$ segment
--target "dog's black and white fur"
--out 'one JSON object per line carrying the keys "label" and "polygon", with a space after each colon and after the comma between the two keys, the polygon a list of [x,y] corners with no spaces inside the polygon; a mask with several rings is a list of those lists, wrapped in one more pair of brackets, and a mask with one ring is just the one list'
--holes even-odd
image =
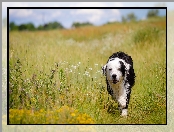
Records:
{"label": "dog's black and white fur", "polygon": [[127,116],[128,112],[128,106],[130,98],[131,90],[135,82],[135,75],[133,67],[133,61],[131,57],[127,54],[123,52],[119,51],[119,52],[112,54],[109,58],[107,62],[107,64],[102,67],[103,73],[106,77],[107,89],[108,93],[112,96],[114,100],[118,102],[119,109],[121,113],[122,116]]}

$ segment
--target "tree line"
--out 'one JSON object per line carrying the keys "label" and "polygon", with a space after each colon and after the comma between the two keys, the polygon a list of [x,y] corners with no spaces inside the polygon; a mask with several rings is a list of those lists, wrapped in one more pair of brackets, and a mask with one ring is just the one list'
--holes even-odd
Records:
{"label": "tree line", "polygon": [[27,30],[31,31],[40,30],[44,30],[59,29],[63,29],[64,28],[61,23],[57,22],[50,22],[46,24],[42,25],[40,25],[37,27],[35,27],[33,23],[29,23],[18,25],[17,26],[14,22],[10,22],[9,27],[11,31],[14,30],[20,30],[18,31]]}
{"label": "tree line", "polygon": [[[59,29],[63,29],[66,27],[62,27],[64,26],[60,23],[55,21],[56,22],[50,22],[46,24],[40,25],[37,27],[35,27],[33,23],[29,23],[25,24],[17,25],[13,22],[10,22],[9,27],[11,31],[16,30],[22,31],[26,30],[29,31],[44,30]],[[126,15],[128,16],[122,16],[122,20],[121,20],[124,24],[124,22],[137,21],[137,18],[134,13],[130,13],[128,14]],[[93,24],[88,22],[84,22],[80,23],[81,22],[74,22],[71,27],[74,28],[76,28],[86,26],[93,26]],[[157,10],[149,10],[147,14],[147,18],[157,17],[159,15],[159,11]],[[108,24],[111,22],[106,23]]]}
{"label": "tree line", "polygon": [[[137,21],[137,18],[134,13],[130,13],[125,17],[126,16],[122,16],[122,22],[128,22],[133,21]],[[155,9],[157,10],[149,10],[146,17],[148,18],[157,17],[159,16],[159,10]]]}
{"label": "tree line", "polygon": [[[9,27],[11,31],[16,30],[22,31],[23,30],[33,31],[38,30],[44,30],[59,29],[64,29],[63,25],[61,23],[54,21],[56,22],[50,22],[46,24],[42,25],[40,25],[37,27],[35,27],[33,23],[29,23],[18,25],[17,26],[14,22],[10,22]],[[74,22],[71,27],[74,28],[76,28],[84,26],[93,26],[93,24],[88,22],[84,22],[82,23],[78,22]]]}

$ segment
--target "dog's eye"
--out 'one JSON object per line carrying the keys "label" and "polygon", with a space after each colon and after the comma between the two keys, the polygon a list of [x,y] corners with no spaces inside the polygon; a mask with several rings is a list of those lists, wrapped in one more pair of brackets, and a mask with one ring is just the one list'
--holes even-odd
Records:
{"label": "dog's eye", "polygon": [[113,68],[109,68],[109,71],[113,70],[111,69]]}

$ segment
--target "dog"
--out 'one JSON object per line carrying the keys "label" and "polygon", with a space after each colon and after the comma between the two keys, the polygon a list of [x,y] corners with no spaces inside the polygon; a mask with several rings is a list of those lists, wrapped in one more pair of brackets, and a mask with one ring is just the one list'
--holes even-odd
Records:
{"label": "dog", "polygon": [[109,58],[106,64],[102,67],[103,73],[106,77],[107,90],[114,100],[118,102],[118,107],[122,116],[126,116],[127,118],[128,112],[128,106],[130,98],[131,90],[131,89],[134,85],[135,81],[135,75],[133,67],[133,61],[131,57],[127,54],[121,51],[118,52],[114,53],[109,57]]}

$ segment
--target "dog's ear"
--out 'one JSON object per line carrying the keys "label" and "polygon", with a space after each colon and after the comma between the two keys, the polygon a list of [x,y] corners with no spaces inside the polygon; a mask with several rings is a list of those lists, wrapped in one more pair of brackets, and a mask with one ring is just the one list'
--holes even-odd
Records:
{"label": "dog's ear", "polygon": [[126,67],[122,61],[119,61],[121,65],[121,71],[123,76],[125,76],[126,68]]}
{"label": "dog's ear", "polygon": [[107,65],[105,65],[102,67],[103,75],[107,76],[106,75],[106,71]]}

